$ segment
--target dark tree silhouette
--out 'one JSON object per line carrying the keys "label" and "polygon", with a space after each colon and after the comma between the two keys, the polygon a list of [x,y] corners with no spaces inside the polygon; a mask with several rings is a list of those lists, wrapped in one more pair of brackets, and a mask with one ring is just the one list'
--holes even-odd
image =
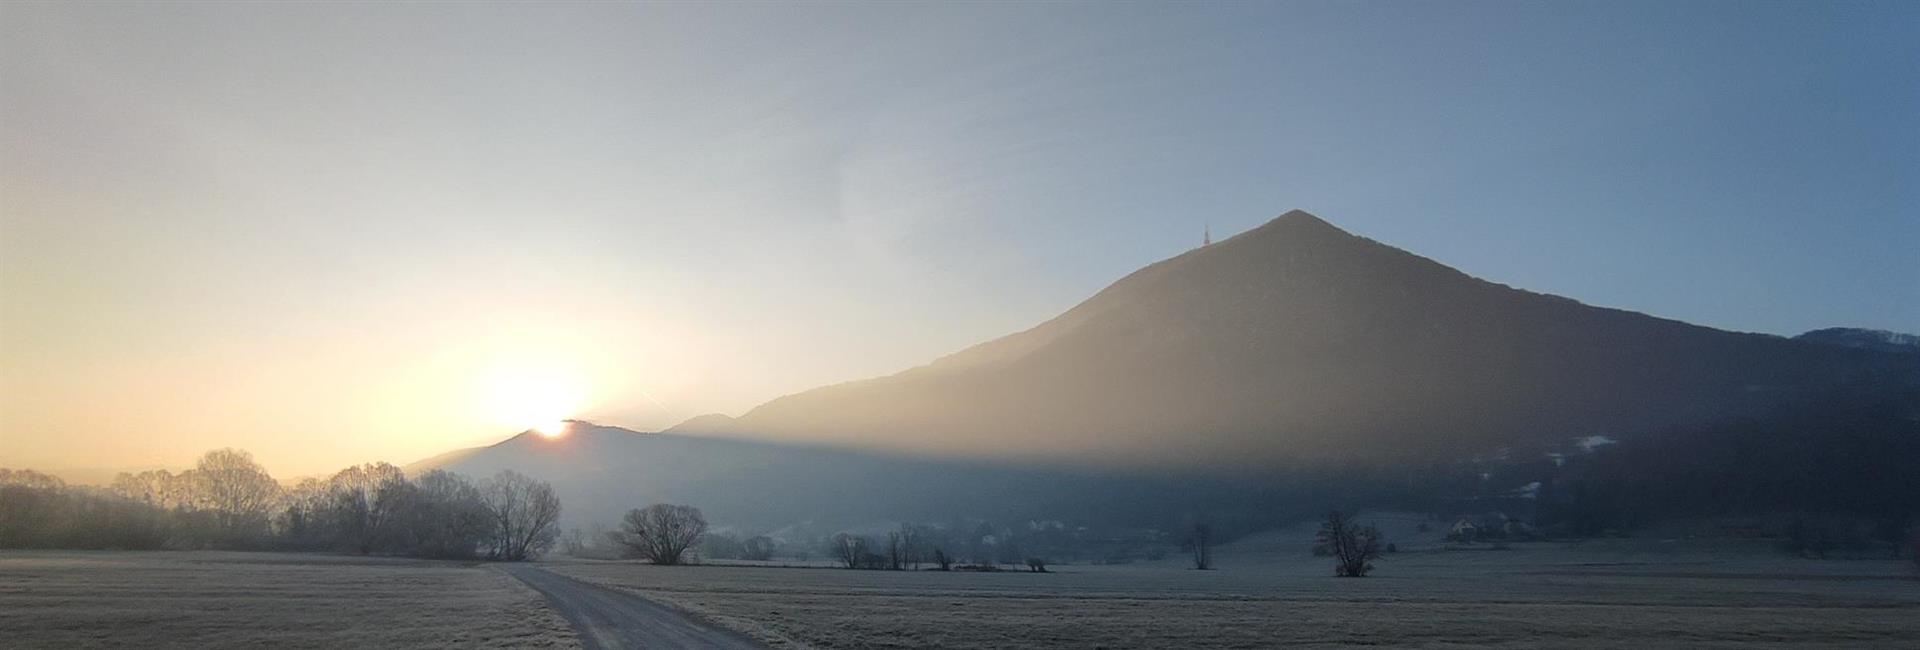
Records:
{"label": "dark tree silhouette", "polygon": [[661,565],[675,565],[683,563],[687,551],[699,543],[707,528],[707,522],[699,509],[691,506],[667,504],[655,504],[643,509],[630,510],[624,518],[621,542],[628,547],[630,555]]}
{"label": "dark tree silhouette", "polygon": [[891,570],[904,570],[907,561],[908,551],[908,544],[903,531],[890,531],[888,535],[886,556],[887,560],[887,568]]}
{"label": "dark tree silhouette", "polygon": [[1196,523],[1190,534],[1189,541],[1192,553],[1193,568],[1199,570],[1211,570],[1213,566],[1212,548],[1214,541],[1211,526],[1205,523]]}
{"label": "dark tree silhouette", "polygon": [[403,491],[407,483],[404,473],[395,466],[382,462],[350,467],[335,474],[328,482],[329,515],[340,546],[363,555],[372,553],[388,543],[398,511],[402,509]]}
{"label": "dark tree silhouette", "polygon": [[1341,577],[1363,577],[1374,568],[1370,561],[1381,557],[1380,533],[1372,526],[1358,526],[1338,510],[1331,512],[1318,534],[1318,543],[1329,551],[1336,560],[1335,573]]}
{"label": "dark tree silhouette", "polygon": [[492,559],[520,561],[536,558],[552,546],[558,537],[557,524],[561,505],[550,484],[504,469],[481,486],[482,497],[493,524],[493,541],[489,555]]}
{"label": "dark tree silhouette", "polygon": [[868,541],[863,537],[842,532],[833,536],[829,543],[829,551],[831,555],[849,569],[860,568],[862,560],[868,553]]}

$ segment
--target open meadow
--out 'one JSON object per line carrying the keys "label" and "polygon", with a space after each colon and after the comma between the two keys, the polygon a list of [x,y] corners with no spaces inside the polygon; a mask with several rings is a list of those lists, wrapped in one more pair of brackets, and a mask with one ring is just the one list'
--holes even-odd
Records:
{"label": "open meadow", "polygon": [[[1300,550],[1301,528],[1265,533],[1218,549],[1218,571],[1190,571],[1181,557],[1132,564],[1060,566],[1046,574],[1015,572],[856,571],[817,567],[717,565],[667,567],[630,562],[551,558],[535,567],[646,598],[781,648],[1245,648],[1352,645],[1555,647],[1909,646],[1920,634],[1920,586],[1905,563],[1886,560],[1804,560],[1780,556],[1765,544],[1646,539],[1520,544],[1509,550],[1411,542],[1365,579],[1334,578],[1327,561]],[[539,594],[488,564],[279,553],[11,551],[0,553],[0,637],[8,647],[580,647],[573,631]]]}
{"label": "open meadow", "polygon": [[1189,571],[1179,558],[1126,565],[1056,567],[1052,574],[905,572],[734,566],[659,567],[629,563],[561,560],[544,564],[551,570],[677,606],[780,647],[1107,648],[1252,648],[1329,645],[1380,645],[1486,647],[1706,647],[1801,646],[1908,647],[1920,636],[1920,586],[1903,563],[1883,560],[1800,560],[1778,556],[1762,544],[1694,546],[1682,541],[1616,540],[1514,546],[1513,550],[1448,550],[1436,545],[1390,555],[1373,576],[1361,579],[1334,578],[1327,559],[1285,549],[1304,549],[1297,531],[1280,531],[1221,548],[1218,571]]}
{"label": "open meadow", "polygon": [[149,647],[340,647],[579,648],[567,623],[538,594],[512,578],[482,564],[300,554],[228,552],[163,552],[0,551],[0,646],[11,648]]}

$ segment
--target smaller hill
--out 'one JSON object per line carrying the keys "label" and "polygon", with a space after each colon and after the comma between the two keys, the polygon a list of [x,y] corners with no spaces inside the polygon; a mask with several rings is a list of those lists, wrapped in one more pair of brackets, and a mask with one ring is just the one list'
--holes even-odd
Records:
{"label": "smaller hill", "polygon": [[1879,330],[1856,328],[1827,328],[1807,332],[1795,337],[1795,340],[1833,346],[1893,353],[1920,354],[1920,335]]}

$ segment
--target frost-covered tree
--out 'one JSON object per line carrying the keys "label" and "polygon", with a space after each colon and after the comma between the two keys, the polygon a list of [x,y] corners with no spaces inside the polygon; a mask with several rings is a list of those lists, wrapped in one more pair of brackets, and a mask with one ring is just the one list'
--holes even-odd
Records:
{"label": "frost-covered tree", "polygon": [[492,539],[489,556],[494,559],[513,561],[529,560],[544,554],[558,538],[557,522],[561,511],[561,504],[549,483],[535,480],[509,470],[503,470],[481,486],[481,493],[492,523]]}
{"label": "frost-covered tree", "polygon": [[1331,511],[1318,534],[1317,542],[1336,559],[1335,573],[1341,577],[1363,577],[1373,569],[1371,561],[1381,556],[1380,534],[1374,526],[1358,526],[1348,517],[1339,511]]}
{"label": "frost-covered tree", "polygon": [[629,549],[629,555],[660,565],[676,565],[684,562],[687,551],[699,543],[707,528],[707,522],[699,509],[691,506],[668,504],[654,504],[646,508],[630,510],[624,518],[621,541]]}

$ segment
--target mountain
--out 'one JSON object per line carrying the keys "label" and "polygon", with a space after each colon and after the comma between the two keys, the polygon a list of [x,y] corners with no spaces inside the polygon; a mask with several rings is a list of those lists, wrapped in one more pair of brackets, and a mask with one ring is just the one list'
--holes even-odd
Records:
{"label": "mountain", "polygon": [[1768,335],[1727,332],[1508,287],[1476,278],[1422,257],[1344,231],[1308,213],[1295,210],[1253,230],[1145,267],[1048,322],[891,376],[829,386],[775,399],[730,421],[709,417],[698,428],[709,433],[943,457],[1010,459],[1093,467],[1253,473],[1301,462],[1431,460],[1526,450],[1551,451],[1590,435],[1620,436],[1716,421],[1846,385],[1920,382],[1920,357],[1816,344]]}
{"label": "mountain", "polygon": [[[830,386],[777,399],[736,418],[706,414],[659,434],[574,422],[556,439],[528,432],[491,446],[452,452],[407,467],[410,475],[434,467],[479,477],[510,468],[553,483],[565,504],[567,525],[614,522],[627,509],[661,501],[699,505],[716,524],[762,530],[812,523],[817,533],[887,521],[1069,521],[1098,528],[1179,530],[1183,517],[1204,516],[1223,529],[1250,530],[1345,504],[1439,509],[1561,486],[1546,512],[1582,527],[1624,527],[1682,504],[1691,512],[1768,508],[1843,509],[1871,503],[1920,504],[1920,486],[1900,483],[1912,470],[1912,397],[1920,394],[1920,356],[1767,335],[1734,333],[1513,289],[1341,230],[1305,212],[1291,212],[1259,228],[1140,269],[1051,321],[891,376]],[[1824,489],[1795,483],[1783,493],[1774,477],[1848,475],[1867,483]],[[1581,500],[1659,492],[1657,502],[1594,505]],[[1703,500],[1700,491],[1740,499]]]}
{"label": "mountain", "polygon": [[564,525],[615,524],[627,510],[659,502],[697,504],[715,524],[763,530],[811,522],[837,527],[889,521],[945,521],[962,518],[1020,521],[1057,518],[1069,513],[1077,520],[1149,525],[1165,515],[1179,515],[1193,500],[1227,504],[1246,486],[1214,482],[1100,474],[904,457],[842,449],[664,433],[645,433],[573,420],[564,435],[551,438],[530,430],[490,446],[458,450],[403,467],[410,477],[435,468],[483,479],[507,468],[553,484],[564,505]]}
{"label": "mountain", "polygon": [[1854,328],[1827,328],[1807,332],[1795,337],[1796,340],[1819,344],[1903,354],[1920,354],[1920,335],[1878,330]]}

